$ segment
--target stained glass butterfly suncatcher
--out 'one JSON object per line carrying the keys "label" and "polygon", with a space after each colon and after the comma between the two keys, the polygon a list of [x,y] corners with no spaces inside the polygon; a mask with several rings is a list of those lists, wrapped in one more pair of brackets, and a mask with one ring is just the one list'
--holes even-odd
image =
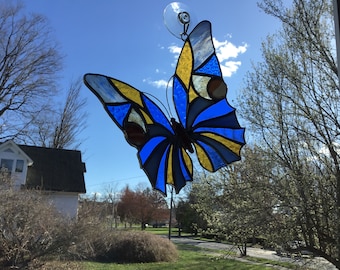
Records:
{"label": "stained glass butterfly suncatcher", "polygon": [[212,40],[211,25],[209,21],[201,21],[187,37],[180,54],[175,72],[172,78],[173,84],[173,101],[177,117],[168,119],[163,111],[146,94],[119,80],[98,74],[84,74],[84,81],[87,87],[99,98],[110,117],[123,132],[128,143],[138,149],[137,154],[141,167],[145,172],[153,187],[166,195],[166,184],[173,185],[177,194],[184,187],[187,181],[193,181],[193,163],[189,153],[196,153],[200,165],[208,171],[213,172],[235,161],[240,160],[240,150],[245,143],[244,134],[244,128],[241,128],[236,117],[234,108],[230,106],[226,98],[227,86],[223,79],[220,67]]}

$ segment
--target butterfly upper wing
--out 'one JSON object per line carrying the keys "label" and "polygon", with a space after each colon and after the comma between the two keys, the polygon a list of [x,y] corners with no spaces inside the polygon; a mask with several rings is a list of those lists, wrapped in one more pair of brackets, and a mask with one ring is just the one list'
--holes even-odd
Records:
{"label": "butterfly upper wing", "polygon": [[210,22],[206,21],[201,21],[190,34],[185,42],[178,61],[175,74],[173,80],[173,97],[176,110],[179,120],[188,133],[195,148],[200,164],[206,169],[213,172],[222,167],[232,162],[240,159],[240,150],[245,143],[244,136],[244,128],[241,128],[237,120],[234,108],[230,106],[226,99],[227,87],[223,79],[219,64],[212,41],[211,28]]}
{"label": "butterfly upper wing", "polygon": [[103,75],[95,74],[84,74],[84,81],[88,88],[97,96],[104,106],[105,109],[115,123],[124,133],[125,137],[129,144],[137,148],[138,152],[137,155],[141,166],[146,173],[153,187],[166,194],[166,184],[173,184],[177,193],[185,184],[185,182],[192,179],[192,162],[188,155],[179,145],[172,127],[168,119],[155,103],[144,94],[138,90],[127,84],[118,80]]}

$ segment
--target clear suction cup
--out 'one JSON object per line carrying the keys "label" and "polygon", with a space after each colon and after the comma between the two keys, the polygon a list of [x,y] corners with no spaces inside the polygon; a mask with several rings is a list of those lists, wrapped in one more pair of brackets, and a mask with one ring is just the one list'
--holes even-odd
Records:
{"label": "clear suction cup", "polygon": [[188,6],[182,3],[178,2],[171,2],[164,10],[163,17],[164,23],[169,31],[175,36],[180,39],[185,40],[194,27],[198,23],[193,13]]}

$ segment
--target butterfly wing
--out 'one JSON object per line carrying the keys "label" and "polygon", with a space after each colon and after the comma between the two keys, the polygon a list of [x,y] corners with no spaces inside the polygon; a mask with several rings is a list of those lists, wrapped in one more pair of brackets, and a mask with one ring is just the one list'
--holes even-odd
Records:
{"label": "butterfly wing", "polygon": [[201,21],[194,29],[186,40],[180,55],[173,80],[173,98],[178,118],[180,122],[188,133],[195,148],[200,164],[206,169],[213,172],[230,163],[240,159],[240,150],[245,143],[244,134],[245,129],[240,127],[235,112],[234,108],[230,106],[226,98],[227,90],[227,86],[223,79],[221,71],[212,40],[211,29],[211,24],[207,21]]}
{"label": "butterfly wing", "polygon": [[86,85],[99,99],[104,106],[105,110],[116,124],[124,133],[127,142],[138,150],[137,155],[141,166],[147,175],[153,187],[166,194],[166,184],[173,184],[177,193],[185,184],[185,182],[192,179],[192,164],[191,160],[187,154],[178,144],[175,133],[169,121],[160,108],[149,98],[143,93],[129,85],[123,82],[103,75],[95,74],[84,74],[84,81]]}

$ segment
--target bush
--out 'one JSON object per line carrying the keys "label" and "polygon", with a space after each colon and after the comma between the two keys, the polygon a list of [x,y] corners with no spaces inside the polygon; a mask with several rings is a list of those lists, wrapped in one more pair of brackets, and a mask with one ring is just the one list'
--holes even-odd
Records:
{"label": "bush", "polygon": [[53,269],[47,267],[49,260],[56,261],[61,260],[84,259],[111,262],[118,262],[123,263],[172,261],[177,259],[177,251],[175,245],[167,239],[149,233],[137,231],[114,231],[110,229],[99,219],[94,215],[90,213],[80,218],[78,222],[65,219],[58,214],[52,205],[48,203],[38,191],[26,191],[0,190],[0,269],[14,268],[19,269]]}
{"label": "bush", "polygon": [[10,266],[19,269],[27,268],[33,262],[37,263],[42,258],[48,256],[59,256],[65,253],[73,240],[72,223],[68,220],[63,219],[56,211],[44,198],[38,191],[26,191],[0,190],[0,268],[3,269]]}
{"label": "bush", "polygon": [[142,263],[167,261],[167,262],[176,260],[178,257],[176,246],[169,240],[147,232],[141,231],[118,231],[106,230],[105,232],[101,228],[83,237],[85,242],[77,244],[77,254],[84,258],[102,262],[131,263]]}
{"label": "bush", "polygon": [[176,260],[178,256],[176,248],[174,244],[167,239],[161,237],[150,233],[144,232],[131,232],[120,233],[115,234],[115,241],[109,253],[110,257],[117,262],[129,262],[140,263],[168,261],[172,261]]}

